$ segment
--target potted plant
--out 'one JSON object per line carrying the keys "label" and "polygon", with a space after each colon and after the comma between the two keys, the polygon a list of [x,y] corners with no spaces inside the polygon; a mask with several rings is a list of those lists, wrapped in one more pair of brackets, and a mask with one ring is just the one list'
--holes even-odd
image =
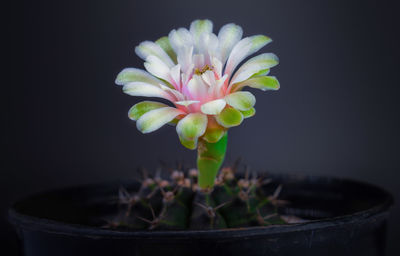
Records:
{"label": "potted plant", "polygon": [[116,81],[128,95],[163,99],[163,102],[146,100],[134,105],[128,112],[129,118],[135,121],[138,129],[143,133],[150,133],[167,124],[175,126],[181,144],[192,150],[197,150],[197,168],[175,168],[169,171],[165,168],[152,174],[143,171],[142,182],[129,182],[122,184],[104,184],[63,189],[36,195],[16,203],[10,211],[10,218],[18,232],[23,255],[293,255],[384,255],[385,227],[388,211],[393,199],[387,192],[374,186],[353,181],[338,179],[250,173],[248,169],[241,175],[236,171],[242,167],[238,162],[229,167],[222,167],[227,147],[228,129],[237,126],[255,114],[255,96],[243,88],[248,87],[264,90],[279,90],[279,82],[274,76],[268,76],[271,68],[278,64],[278,58],[273,53],[264,53],[239,64],[271,41],[267,36],[259,35],[242,38],[242,28],[234,23],[223,26],[217,35],[212,32],[213,24],[208,20],[194,20],[188,29],[182,28],[171,31],[167,37],[162,37],[155,42],[145,41],[136,48],[136,52],[145,62],[146,71],[134,68],[126,68],[118,74]]}

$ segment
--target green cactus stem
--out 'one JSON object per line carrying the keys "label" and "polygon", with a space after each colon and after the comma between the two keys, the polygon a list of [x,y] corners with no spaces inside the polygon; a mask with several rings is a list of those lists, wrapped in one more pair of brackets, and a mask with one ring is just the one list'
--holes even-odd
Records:
{"label": "green cactus stem", "polygon": [[209,143],[203,139],[199,139],[198,148],[197,167],[199,172],[198,177],[198,184],[201,189],[212,189],[214,185],[215,179],[220,168],[224,160],[225,155],[227,147],[227,131],[223,136],[218,142],[214,143]]}
{"label": "green cactus stem", "polygon": [[217,176],[213,189],[199,190],[196,177],[200,174],[196,169],[178,169],[172,171],[169,178],[163,177],[157,171],[155,176],[144,178],[140,187],[136,186],[135,191],[129,191],[122,186],[119,190],[117,204],[111,204],[111,209],[107,208],[95,223],[100,223],[102,227],[107,228],[126,230],[200,230],[249,227],[254,226],[267,226],[276,224],[297,223],[304,221],[298,217],[279,215],[279,208],[285,206],[289,202],[280,197],[283,186],[263,177],[258,177],[254,172],[251,176],[247,167],[245,176],[235,175],[237,164],[232,167],[224,167]]}

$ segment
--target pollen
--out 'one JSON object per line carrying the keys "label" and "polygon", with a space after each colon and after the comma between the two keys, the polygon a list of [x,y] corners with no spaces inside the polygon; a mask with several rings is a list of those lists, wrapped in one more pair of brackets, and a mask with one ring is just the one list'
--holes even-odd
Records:
{"label": "pollen", "polygon": [[209,70],[212,71],[213,69],[212,65],[211,67],[207,64],[201,69],[196,68],[194,73],[197,75],[201,75],[207,71]]}

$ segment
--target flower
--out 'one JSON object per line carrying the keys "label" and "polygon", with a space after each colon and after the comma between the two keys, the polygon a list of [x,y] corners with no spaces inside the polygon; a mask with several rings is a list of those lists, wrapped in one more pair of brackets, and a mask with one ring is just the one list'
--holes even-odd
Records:
{"label": "flower", "polygon": [[125,93],[133,96],[156,97],[168,100],[172,106],[159,102],[151,101],[144,101],[136,104],[129,111],[128,115],[130,119],[137,121],[137,128],[143,133],[148,133],[156,130],[166,124],[176,124],[176,129],[181,143],[188,148],[196,150],[199,137],[210,143],[216,143],[223,137],[228,128],[240,125],[244,118],[252,117],[255,113],[254,107],[256,100],[253,94],[242,89],[246,86],[263,90],[279,90],[279,82],[275,77],[267,75],[272,67],[278,64],[278,57],[271,53],[265,53],[252,58],[238,68],[239,64],[246,58],[260,49],[272,40],[266,36],[258,35],[242,38],[242,28],[234,23],[224,25],[216,36],[212,31],[214,26],[210,20],[196,20],[191,23],[189,30],[181,28],[171,31],[167,37],[163,37],[154,42],[145,41],[135,48],[135,53],[145,61],[144,66],[147,71],[134,68],[126,68],[119,73],[115,83],[122,86]]}

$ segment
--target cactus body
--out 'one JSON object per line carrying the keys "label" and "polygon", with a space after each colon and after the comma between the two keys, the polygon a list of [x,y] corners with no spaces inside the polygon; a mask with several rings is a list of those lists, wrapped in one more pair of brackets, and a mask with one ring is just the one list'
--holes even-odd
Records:
{"label": "cactus body", "polygon": [[262,226],[285,223],[278,213],[278,206],[286,202],[278,199],[282,187],[278,186],[273,195],[265,194],[265,186],[270,186],[268,180],[254,177],[250,179],[247,174],[244,178],[237,178],[234,168],[223,168],[215,181],[215,186],[212,191],[201,189],[197,184],[198,172],[193,170],[186,174],[181,171],[174,171],[169,180],[158,179],[146,179],[138,192],[128,192],[122,188],[119,194],[120,207],[113,221],[113,224],[106,227],[136,229],[163,230],[196,230],[213,229],[234,228],[254,226]]}

